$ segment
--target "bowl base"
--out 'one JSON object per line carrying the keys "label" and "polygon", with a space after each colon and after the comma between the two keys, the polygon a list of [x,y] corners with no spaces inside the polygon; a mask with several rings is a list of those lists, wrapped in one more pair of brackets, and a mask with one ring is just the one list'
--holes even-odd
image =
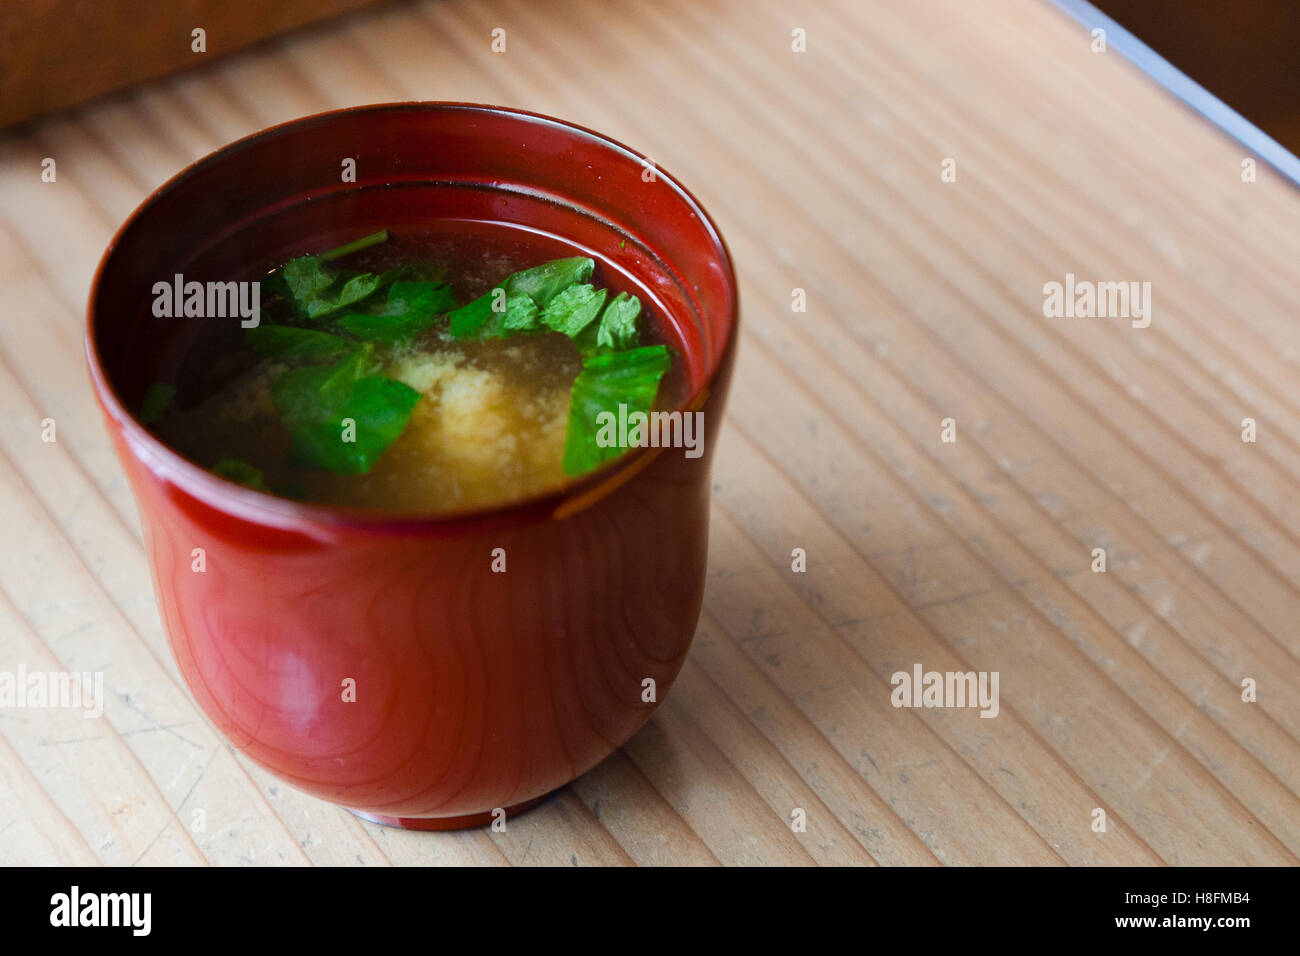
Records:
{"label": "bowl base", "polygon": [[[387,816],[349,808],[349,812],[366,821],[386,826],[410,830],[433,831],[451,830],[485,826],[493,822],[493,811],[450,817],[434,817],[424,818]],[[535,806],[544,800],[549,794],[544,795],[504,808],[505,818],[508,819]]]}

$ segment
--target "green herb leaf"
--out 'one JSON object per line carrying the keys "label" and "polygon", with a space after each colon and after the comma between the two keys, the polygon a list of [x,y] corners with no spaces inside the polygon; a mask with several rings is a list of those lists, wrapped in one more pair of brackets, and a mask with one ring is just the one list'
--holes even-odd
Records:
{"label": "green herb leaf", "polygon": [[301,424],[331,420],[336,410],[343,405],[357,380],[369,372],[372,361],[372,347],[367,344],[359,347],[349,356],[331,365],[316,365],[290,369],[279,376],[272,384],[272,399],[285,424],[291,428]]}
{"label": "green herb leaf", "polygon": [[378,275],[376,289],[390,288],[400,281],[411,281],[413,270],[408,266],[400,266],[392,269],[386,270]]}
{"label": "green herb leaf", "polygon": [[311,329],[281,325],[263,324],[245,331],[245,341],[260,355],[286,361],[322,361],[335,358],[353,349],[355,345],[338,336]]}
{"label": "green herb leaf", "polygon": [[[494,315],[493,304],[498,299],[497,290],[503,287],[497,286],[468,304],[449,313],[449,333],[455,338],[462,339],[486,337],[482,332],[489,327]],[[505,302],[508,309],[508,298]]]}
{"label": "green herb leaf", "polygon": [[336,323],[338,327],[360,340],[388,346],[404,344],[415,338],[432,324],[436,317],[398,317],[357,313],[353,313],[345,316]]}
{"label": "green herb leaf", "polygon": [[415,315],[432,317],[455,309],[457,304],[455,296],[449,283],[444,281],[419,282],[415,281],[395,281],[390,288],[385,306],[376,312],[382,315],[406,316]]}
{"label": "green herb leaf", "polygon": [[392,274],[377,275],[370,273],[364,273],[350,278],[332,295],[329,290],[318,293],[316,297],[307,301],[302,308],[303,314],[310,319],[319,319],[361,302],[382,286],[385,277],[392,278]]}
{"label": "green herb leaf", "polygon": [[[456,339],[486,339],[535,330],[540,327],[539,312],[533,300],[527,295],[504,295],[504,286],[498,286],[467,305],[450,313],[448,331]],[[493,307],[499,300],[505,307],[499,311]]]}
{"label": "green herb leaf", "polygon": [[437,316],[455,307],[456,301],[449,284],[445,282],[427,282],[397,281],[390,287],[385,305],[372,313],[352,313],[345,316],[335,324],[359,339],[391,346],[403,344],[413,339],[432,325]]}
{"label": "green herb leaf", "polygon": [[382,454],[402,434],[412,410],[420,397],[420,393],[401,382],[381,376],[368,376],[356,380],[346,399],[325,419],[299,424],[291,429],[294,456],[304,467],[325,469],[341,474],[361,474],[369,471]]}
{"label": "green herb leaf", "polygon": [[286,371],[272,384],[272,398],[292,437],[294,458],[303,467],[329,470],[342,474],[360,474],[369,470],[388,446],[400,436],[420,393],[398,381],[370,373],[373,365],[372,346],[365,344],[343,360],[328,366],[309,366]]}
{"label": "green herb leaf", "polygon": [[261,470],[243,459],[231,458],[221,458],[210,470],[221,477],[260,491],[269,492],[270,490],[266,484]]}
{"label": "green herb leaf", "polygon": [[177,393],[176,386],[160,382],[155,382],[149,386],[141,402],[140,420],[147,424],[154,424],[161,420],[169,410]]}
{"label": "green herb leaf", "polygon": [[319,257],[309,255],[293,259],[284,264],[276,273],[291,298],[304,309],[307,303],[313,300],[322,292],[334,283],[336,275],[325,270],[323,262]]}
{"label": "green herb leaf", "polygon": [[[584,257],[572,257],[547,262],[512,274],[472,302],[449,313],[449,332],[455,338],[492,338],[523,331],[533,331],[545,325],[558,330],[573,328],[575,334],[585,325],[583,312],[577,311],[580,305],[589,306],[588,297],[595,294],[591,286],[585,286],[588,292],[572,296],[560,305],[556,300],[591,276],[594,270],[594,260]],[[504,303],[504,309],[493,308],[499,303]],[[547,311],[551,309],[551,319],[547,319]],[[504,298],[496,292],[503,289]]]}
{"label": "green herb leaf", "polygon": [[541,320],[543,324],[572,338],[576,336],[596,318],[605,302],[607,291],[603,289],[597,291],[591,284],[581,284],[568,287],[553,297],[542,311]]}
{"label": "green herb leaf", "polygon": [[545,310],[551,300],[566,289],[576,284],[585,282],[593,274],[595,263],[590,257],[573,257],[554,260],[511,274],[503,283],[508,295],[529,295],[540,309]]}
{"label": "green herb leaf", "polygon": [[598,441],[602,424],[598,419],[602,412],[611,414],[618,420],[621,405],[626,407],[625,417],[634,412],[648,413],[653,406],[660,382],[672,361],[667,345],[656,345],[627,350],[601,353],[587,357],[572,389],[562,469],[569,476],[582,474],[621,454],[625,449],[616,443],[603,447]]}
{"label": "green herb leaf", "polygon": [[641,310],[640,298],[620,292],[605,309],[601,317],[596,337],[596,344],[600,347],[616,350],[630,349],[636,346],[638,335],[636,322]]}
{"label": "green herb leaf", "polygon": [[279,282],[291,298],[299,317],[316,320],[335,313],[360,302],[388,283],[392,283],[404,274],[403,269],[391,270],[382,274],[335,272],[327,270],[321,257],[308,255],[291,260],[275,273],[276,277],[269,282],[273,291]]}
{"label": "green herb leaf", "polygon": [[532,331],[541,327],[541,321],[539,309],[532,298],[523,294],[509,296],[506,301],[506,309],[501,319],[499,334],[528,331]]}

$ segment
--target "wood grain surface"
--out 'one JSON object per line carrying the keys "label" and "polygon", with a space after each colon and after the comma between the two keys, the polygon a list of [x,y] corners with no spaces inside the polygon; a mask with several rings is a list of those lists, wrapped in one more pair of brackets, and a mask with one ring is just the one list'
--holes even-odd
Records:
{"label": "wood grain surface", "polygon": [[[14,123],[195,64],[196,60],[218,57],[283,32],[358,8],[376,0],[279,0],[253,3],[212,0],[25,0],[0,5],[0,126]],[[209,45],[205,35],[194,36],[196,28],[214,36],[216,43]]]}
{"label": "wood grain surface", "polygon": [[[1185,109],[1053,7],[1033,0],[977,5],[951,0],[618,3],[438,0],[381,7],[9,134],[0,149],[0,670],[103,672],[106,701],[101,720],[68,710],[0,709],[0,862],[139,864],[1296,864],[1300,848],[1300,364],[1295,291],[1300,281],[1300,198],[1267,169],[1243,182],[1243,149]],[[92,272],[113,230],[150,191],[193,159],[267,124],[343,105],[403,99],[463,100],[526,107],[594,127],[643,151],[690,186],[717,219],[738,263],[744,318],[739,364],[716,466],[709,584],[696,642],[682,676],[646,729],[606,762],[499,832],[411,833],[372,825],[278,783],[232,751],[201,716],[180,682],[157,615],[133,504],[91,398],[82,352],[83,311]],[[1151,283],[1151,327],[1135,329],[1127,319],[1045,317],[1043,285],[1065,278]],[[925,670],[999,672],[1000,712],[893,707],[891,674]],[[57,159],[57,182],[41,182],[42,158]],[[792,312],[792,289],[806,290],[807,312]],[[506,53],[490,49],[495,27],[506,29]],[[1257,442],[1242,441],[1243,418],[1257,422]],[[793,549],[807,552],[807,572],[792,572]],[[57,442],[42,441],[42,420],[56,421]],[[1094,548],[1106,549],[1107,571],[1093,572]],[[807,52],[792,51],[794,29],[806,30]],[[957,441],[941,441],[943,419],[954,419]]]}

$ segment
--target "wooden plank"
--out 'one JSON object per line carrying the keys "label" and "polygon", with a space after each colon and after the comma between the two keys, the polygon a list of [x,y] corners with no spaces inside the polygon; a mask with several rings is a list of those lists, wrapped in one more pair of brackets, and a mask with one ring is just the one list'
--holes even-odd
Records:
{"label": "wooden plank", "polygon": [[700,837],[657,791],[621,749],[569,786],[588,809],[592,816],[619,844],[637,865],[668,865],[717,866],[720,862]]}
{"label": "wooden plank", "polygon": [[22,865],[25,861],[40,860],[50,865],[84,866],[94,864],[98,859],[75,825],[60,811],[4,737],[0,736],[0,790],[0,804],[9,815],[0,825],[0,865]]}
{"label": "wooden plank", "polygon": [[[142,4],[134,0],[102,0],[94,5],[68,0],[31,0],[0,8],[0,34],[6,37],[5,79],[8,93],[0,107],[0,125],[10,124],[179,69],[193,68],[207,58],[222,56],[286,30],[355,9],[375,0],[282,0],[273,6],[245,7],[206,0],[172,0]],[[195,28],[204,29],[204,43],[198,51],[192,34]]]}

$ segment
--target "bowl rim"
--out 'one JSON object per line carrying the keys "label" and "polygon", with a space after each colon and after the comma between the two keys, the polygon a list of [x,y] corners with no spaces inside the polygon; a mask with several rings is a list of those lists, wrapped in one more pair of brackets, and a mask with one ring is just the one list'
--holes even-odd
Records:
{"label": "bowl rim", "polygon": [[680,181],[647,156],[606,135],[579,124],[530,110],[462,101],[393,101],[326,110],[271,125],[227,144],[195,160],[152,191],[116,229],[93,274],[87,304],[84,346],[93,388],[104,413],[120,427],[129,451],[157,477],[166,479],[209,506],[257,524],[301,530],[305,526],[397,532],[455,530],[487,520],[507,524],[566,517],[591,505],[634,477],[665,449],[646,447],[617,457],[589,474],[571,479],[542,492],[503,504],[434,512],[333,505],[284,498],[248,488],[223,478],[184,457],[156,437],[125,404],[109,382],[98,353],[95,321],[102,279],[124,236],[150,208],[184,183],[257,142],[297,129],[326,123],[341,116],[376,112],[473,112],[505,116],[551,127],[586,139],[640,164],[653,163],[656,180],[674,190],[703,224],[723,270],[724,290],[729,301],[727,321],[714,354],[709,357],[703,383],[676,411],[692,411],[703,407],[736,347],[739,328],[739,291],[733,257],[718,227],[698,199]]}

